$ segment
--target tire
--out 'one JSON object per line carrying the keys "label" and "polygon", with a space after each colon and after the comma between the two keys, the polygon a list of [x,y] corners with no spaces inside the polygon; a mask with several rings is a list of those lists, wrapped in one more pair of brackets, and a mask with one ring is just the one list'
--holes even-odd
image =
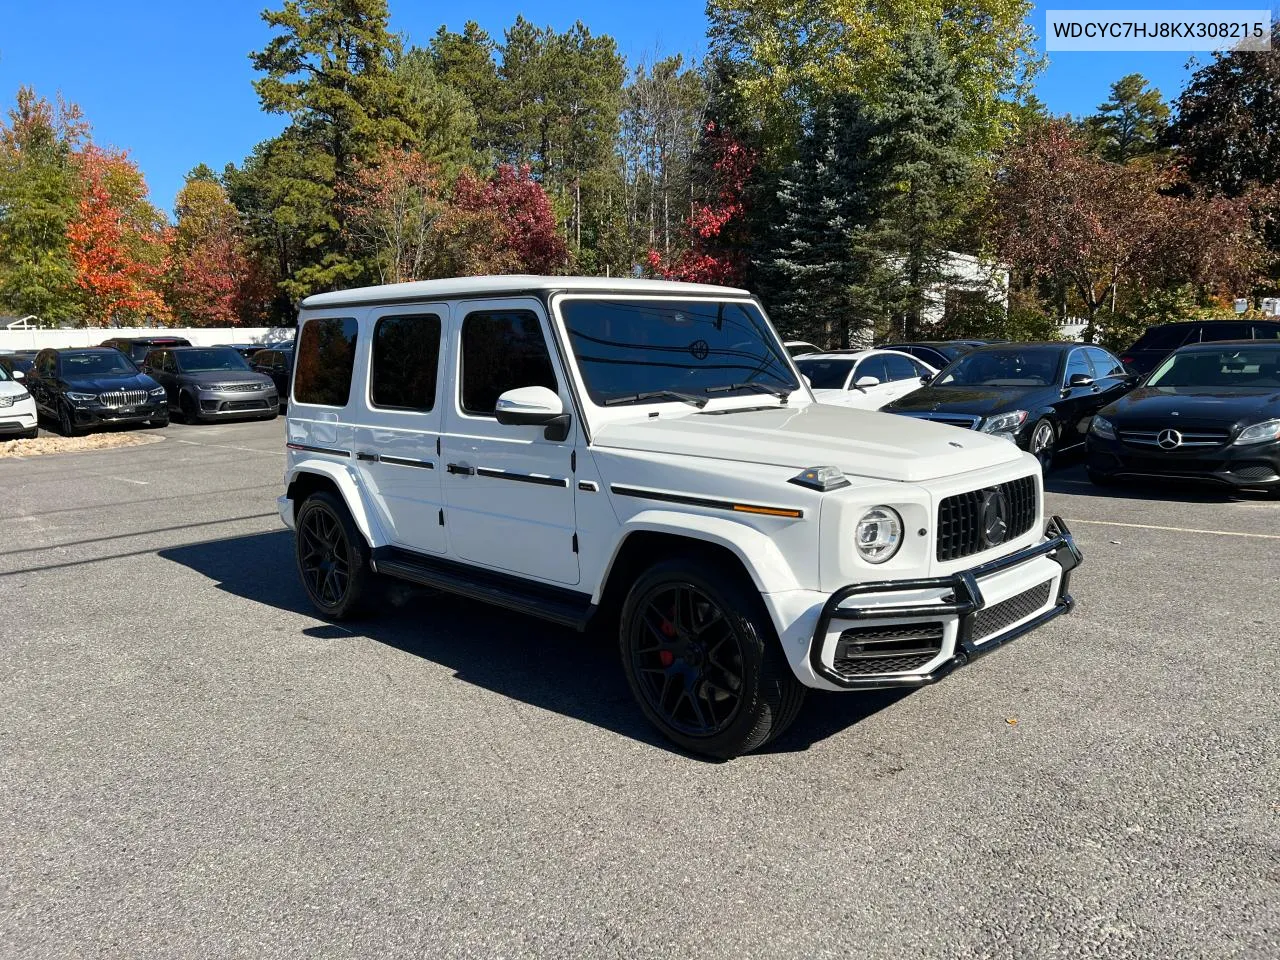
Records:
{"label": "tire", "polygon": [[623,604],[619,627],[619,643],[623,668],[633,695],[647,718],[666,737],[689,752],[726,760],[758,748],[784,731],[799,713],[807,689],[793,676],[759,594],[744,575],[734,575],[692,558],[679,558],[658,563],[639,576]]}
{"label": "tire", "polygon": [[18,434],[18,439],[30,440],[38,438],[39,431],[39,427],[37,426],[25,431]]}
{"label": "tire", "polygon": [[300,578],[311,602],[325,618],[338,621],[352,618],[360,612],[364,600],[369,596],[373,574],[369,566],[369,549],[343,501],[333,493],[322,491],[310,495],[297,510],[295,538],[295,557]]}
{"label": "tire", "polygon": [[1044,473],[1048,472],[1052,465],[1054,457],[1057,438],[1057,433],[1051,420],[1046,417],[1037,421],[1032,430],[1028,442],[1028,449],[1040,462]]}
{"label": "tire", "polygon": [[191,425],[199,422],[199,418],[195,401],[186,393],[181,393],[179,399],[179,406],[184,423]]}
{"label": "tire", "polygon": [[1113,475],[1104,473],[1088,467],[1087,472],[1089,481],[1096,486],[1103,487],[1113,487],[1117,484],[1117,480]]}
{"label": "tire", "polygon": [[59,432],[65,437],[74,437],[80,435],[80,430],[75,426],[70,409],[67,405],[64,404],[59,406]]}

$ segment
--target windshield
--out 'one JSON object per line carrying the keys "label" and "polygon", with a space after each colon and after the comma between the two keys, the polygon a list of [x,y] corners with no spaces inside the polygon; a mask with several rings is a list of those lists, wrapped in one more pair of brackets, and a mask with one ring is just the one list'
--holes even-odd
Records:
{"label": "windshield", "polygon": [[722,396],[800,389],[783,349],[755,304],[696,300],[625,300],[568,299],[561,304],[561,314],[590,399],[598,405],[629,402],[627,398],[646,398],[651,393],[671,392],[704,400]]}
{"label": "windshield", "polygon": [[250,368],[241,355],[233,349],[225,347],[221,348],[175,350],[173,355],[181,372],[188,373],[196,373],[220,371],[248,371]]}
{"label": "windshield", "polygon": [[4,363],[0,363],[0,381],[7,381],[11,378],[6,368]]}
{"label": "windshield", "polygon": [[797,359],[796,364],[801,373],[808,378],[813,389],[843,389],[856,361],[852,360],[810,359]]}
{"label": "windshield", "polygon": [[137,373],[137,368],[129,358],[116,350],[105,350],[100,352],[88,353],[65,353],[60,356],[62,377],[69,379],[85,376],[110,375],[129,375]]}
{"label": "windshield", "polygon": [[1221,351],[1196,350],[1172,355],[1150,376],[1146,385],[1150,387],[1204,387],[1272,390],[1280,387],[1280,349],[1233,349]]}
{"label": "windshield", "polygon": [[1001,350],[985,350],[967,355],[949,365],[937,382],[941,385],[1028,386],[1046,386],[1056,383],[1060,354],[1051,350],[1005,349]]}

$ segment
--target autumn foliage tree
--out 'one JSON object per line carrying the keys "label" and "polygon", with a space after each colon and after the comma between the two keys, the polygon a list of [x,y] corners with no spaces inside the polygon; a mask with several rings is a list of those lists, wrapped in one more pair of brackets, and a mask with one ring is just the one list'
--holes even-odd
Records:
{"label": "autumn foliage tree", "polygon": [[361,166],[341,193],[350,229],[354,237],[375,263],[381,283],[395,283],[425,278],[433,272],[437,236],[433,228],[447,206],[437,166],[421,152],[403,149],[389,149],[382,152],[372,164]]}
{"label": "autumn foliage tree", "polygon": [[1046,125],[1009,153],[996,197],[1002,253],[1018,268],[1037,278],[1058,282],[1074,294],[1087,320],[1086,339],[1092,339],[1099,312],[1114,308],[1122,292],[1138,294],[1162,284],[1187,283],[1220,295],[1247,288],[1260,263],[1261,241],[1251,227],[1247,202],[1239,200],[1201,200],[1178,195],[1172,188],[1178,179],[1176,171],[1149,166],[1112,163],[1091,154],[1086,143],[1060,122]]}
{"label": "autumn foliage tree", "polygon": [[159,212],[146,201],[147,191],[141,173],[125,154],[90,145],[77,156],[76,164],[82,185],[76,216],[66,225],[69,254],[76,271],[76,282],[83,294],[86,323],[95,326],[136,326],[146,322],[163,323],[168,320],[168,309],[160,292],[167,267],[170,232]]}
{"label": "autumn foliage tree", "polygon": [[658,250],[650,250],[647,259],[650,270],[665,279],[718,284],[735,284],[741,282],[747,263],[746,189],[756,166],[757,155],[721,126],[713,122],[706,124],[702,149],[709,162],[710,181],[709,198],[694,204],[686,223],[688,246],[676,258],[668,259]]}
{"label": "autumn foliage tree", "polygon": [[271,294],[260,267],[249,255],[242,235],[239,215],[221,184],[210,176],[191,176],[176,198],[176,211],[178,220],[173,239],[171,277],[168,291],[170,304],[178,321],[188,326],[234,326],[258,321],[265,310]]}
{"label": "autumn foliage tree", "polygon": [[510,164],[501,164],[491,177],[482,180],[466,170],[455,183],[453,205],[457,211],[474,216],[493,215],[494,219],[491,247],[499,258],[508,258],[516,271],[551,275],[568,265],[569,255],[566,244],[557,231],[556,218],[546,191],[532,176],[528,166],[517,168]]}

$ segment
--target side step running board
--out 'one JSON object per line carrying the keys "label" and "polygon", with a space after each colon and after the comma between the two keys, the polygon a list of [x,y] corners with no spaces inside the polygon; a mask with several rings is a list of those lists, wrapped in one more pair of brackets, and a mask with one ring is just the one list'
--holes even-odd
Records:
{"label": "side step running board", "polygon": [[583,631],[595,610],[589,594],[542,584],[453,562],[424,556],[394,547],[381,547],[373,551],[373,567],[377,573],[395,577],[409,582],[478,600]]}

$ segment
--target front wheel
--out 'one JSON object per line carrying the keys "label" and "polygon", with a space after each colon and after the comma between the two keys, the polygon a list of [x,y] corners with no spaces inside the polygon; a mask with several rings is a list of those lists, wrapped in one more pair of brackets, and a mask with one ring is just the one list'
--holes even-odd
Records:
{"label": "front wheel", "polygon": [[65,437],[73,437],[78,435],[79,431],[74,423],[74,418],[68,405],[62,405],[59,409],[59,429],[61,434]]}
{"label": "front wheel", "polygon": [[1090,482],[1096,486],[1103,487],[1111,487],[1116,485],[1117,481],[1113,475],[1089,468],[1087,474]]}
{"label": "front wheel", "polygon": [[179,399],[179,407],[184,423],[191,425],[197,423],[199,419],[196,403],[189,394],[183,393]]}
{"label": "front wheel", "polygon": [[39,431],[39,427],[37,426],[18,434],[18,439],[30,440],[38,438]]}
{"label": "front wheel", "polygon": [[331,493],[322,491],[309,496],[298,510],[296,518],[295,553],[299,575],[313,605],[327,618],[335,620],[349,619],[358,613],[367,594],[371,574],[367,545],[341,499]]}
{"label": "front wheel", "polygon": [[620,643],[623,666],[632,691],[646,717],[667,737],[685,750],[727,760],[757,748],[784,731],[798,713],[806,691],[792,673],[760,597],[744,575],[735,576],[689,559],[674,559],[656,564],[639,578],[627,597],[620,619]]}
{"label": "front wheel", "polygon": [[1029,450],[1041,464],[1043,472],[1047,473],[1051,466],[1054,458],[1056,439],[1056,432],[1052,422],[1047,418],[1042,418],[1034,425],[1029,444]]}

